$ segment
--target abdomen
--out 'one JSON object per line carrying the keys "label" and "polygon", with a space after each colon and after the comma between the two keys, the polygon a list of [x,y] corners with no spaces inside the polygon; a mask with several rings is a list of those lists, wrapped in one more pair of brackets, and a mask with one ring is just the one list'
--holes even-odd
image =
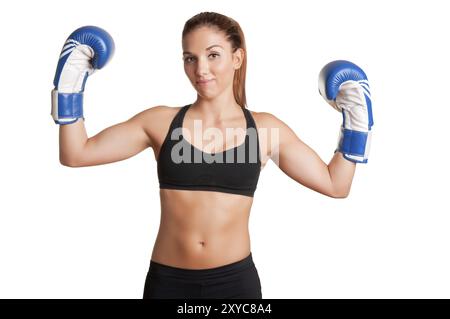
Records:
{"label": "abdomen", "polygon": [[250,241],[248,227],[249,215],[253,199],[250,197],[223,193],[204,191],[186,191],[161,189],[161,223],[151,257],[153,261],[175,267],[189,269],[202,269],[218,267],[243,259],[250,253]]}

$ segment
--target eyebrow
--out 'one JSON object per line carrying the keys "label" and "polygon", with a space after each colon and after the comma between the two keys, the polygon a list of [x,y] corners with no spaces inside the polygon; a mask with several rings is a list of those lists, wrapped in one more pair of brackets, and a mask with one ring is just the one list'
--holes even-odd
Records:
{"label": "eyebrow", "polygon": [[[223,47],[217,44],[213,44],[215,45],[212,45],[206,48],[205,51],[209,50],[214,47],[219,47],[223,49],[224,49]],[[188,51],[184,51],[183,54],[183,55],[188,54],[192,54],[192,53]]]}

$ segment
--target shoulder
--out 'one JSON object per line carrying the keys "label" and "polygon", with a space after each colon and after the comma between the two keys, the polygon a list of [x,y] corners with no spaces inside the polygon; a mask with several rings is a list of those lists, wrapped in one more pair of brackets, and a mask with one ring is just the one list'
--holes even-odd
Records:
{"label": "shoulder", "polygon": [[150,107],[140,112],[133,116],[130,120],[139,124],[143,126],[144,128],[159,127],[166,124],[166,121],[170,123],[166,125],[170,125],[171,120],[173,119],[176,114],[182,107],[172,107],[164,105],[160,105],[156,106]]}
{"label": "shoulder", "polygon": [[162,120],[165,118],[169,118],[175,116],[175,114],[182,108],[180,107],[172,107],[164,105],[160,105],[156,106],[150,107],[137,114],[138,117],[142,119],[148,120],[152,119],[153,120]]}
{"label": "shoulder", "polygon": [[270,137],[270,143],[277,145],[287,144],[291,142],[296,141],[299,139],[294,130],[290,127],[282,120],[273,114],[268,112],[252,112],[252,116],[254,117],[258,131],[263,133]]}
{"label": "shoulder", "polygon": [[281,129],[285,127],[286,125],[284,122],[273,114],[268,112],[256,112],[248,110],[251,112],[251,113],[255,121],[258,128],[277,128]]}
{"label": "shoulder", "polygon": [[155,106],[150,107],[142,111],[135,115],[132,119],[136,121],[141,128],[145,131],[151,142],[151,145],[155,145],[159,141],[164,138],[164,134],[169,128],[172,121],[177,113],[183,106],[173,107],[162,105]]}

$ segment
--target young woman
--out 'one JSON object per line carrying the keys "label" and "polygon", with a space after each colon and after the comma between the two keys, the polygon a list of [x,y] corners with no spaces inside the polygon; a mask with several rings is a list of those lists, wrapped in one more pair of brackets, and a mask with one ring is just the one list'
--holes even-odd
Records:
{"label": "young woman", "polygon": [[[330,104],[342,112],[347,120],[341,131],[340,143],[330,163],[326,165],[313,150],[300,140],[286,124],[270,113],[249,111],[246,107],[245,82],[247,57],[244,35],[238,23],[229,17],[214,12],[203,12],[186,21],[182,36],[184,70],[197,93],[197,99],[192,103],[177,107],[155,106],[141,112],[128,120],[110,127],[89,138],[86,133],[82,108],[82,95],[86,78],[96,69],[102,68],[112,56],[114,49],[113,39],[103,30],[92,26],[78,29],[68,39],[61,55],[54,83],[52,113],[55,122],[60,124],[60,162],[64,165],[74,167],[97,165],[124,160],[148,148],[152,148],[157,162],[161,204],[161,223],[152,254],[144,290],[144,298],[262,298],[261,285],[257,270],[252,260],[248,224],[251,207],[260,172],[269,159],[273,159],[283,172],[301,184],[330,197],[343,198],[349,194],[356,162],[367,162],[371,123],[366,123],[366,141],[351,134],[355,116],[347,106],[362,109],[359,122],[371,122],[370,105],[363,105],[371,100],[366,81],[357,67],[342,61],[323,70],[321,92]],[[344,95],[340,86],[349,85]],[[347,74],[350,67],[355,74]],[[337,77],[346,81],[333,81]]]}

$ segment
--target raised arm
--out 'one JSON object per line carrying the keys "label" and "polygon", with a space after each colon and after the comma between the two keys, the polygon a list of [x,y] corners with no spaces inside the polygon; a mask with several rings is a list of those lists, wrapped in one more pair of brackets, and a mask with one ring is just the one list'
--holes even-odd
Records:
{"label": "raised arm", "polygon": [[84,124],[83,105],[83,93],[88,76],[105,66],[113,55],[115,46],[112,37],[104,30],[95,26],[84,26],[74,31],[67,39],[60,54],[54,80],[55,87],[52,91],[52,103],[51,114],[55,123],[60,125],[59,135],[60,141],[60,162],[64,165],[74,167],[104,164],[126,159],[136,154],[151,145],[150,139],[145,128],[144,124],[152,128],[151,121],[157,120],[158,116],[151,116],[155,108],[144,111],[134,116],[128,120],[105,129],[93,137],[88,138]]}
{"label": "raised arm", "polygon": [[270,144],[270,157],[274,162],[285,174],[304,186],[323,194],[335,198],[343,198],[348,196],[355,170],[355,163],[345,160],[340,152],[336,152],[328,165],[323,161],[313,149],[303,142],[287,124],[270,113],[262,113],[263,125],[268,128],[278,130],[278,138],[272,137]]}
{"label": "raised arm", "polygon": [[83,119],[78,119],[76,123],[60,126],[59,136],[60,142],[60,161],[62,165],[73,167],[90,166],[110,163],[126,159],[137,154],[146,148],[151,146],[151,142],[144,127],[145,119],[151,117],[152,109],[150,109],[140,113],[125,121],[107,128],[92,137],[88,138]]}
{"label": "raised arm", "polygon": [[338,144],[333,157],[327,166],[312,149],[300,140],[292,130],[284,122],[269,114],[265,115],[268,127],[272,127],[279,130],[279,138],[272,144],[271,155],[272,160],[289,176],[300,183],[327,196],[338,198],[348,197],[357,163],[367,163],[370,146],[373,122],[371,98],[368,80],[362,69],[349,61],[339,60],[327,64],[321,71],[319,75],[319,92],[331,106],[343,114],[343,122],[339,134]]}

